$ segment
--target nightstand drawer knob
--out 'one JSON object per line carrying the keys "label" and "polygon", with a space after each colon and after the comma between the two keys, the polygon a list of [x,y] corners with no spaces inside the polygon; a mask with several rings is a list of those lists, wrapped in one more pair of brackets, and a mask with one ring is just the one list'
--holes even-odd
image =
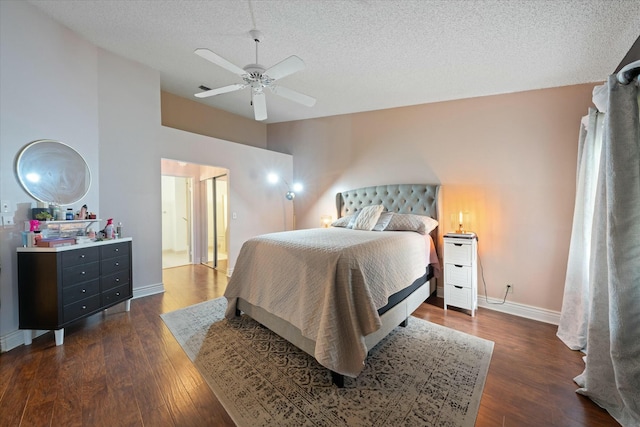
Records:
{"label": "nightstand drawer knob", "polygon": [[454,285],[455,288],[459,289],[463,289],[463,287],[462,286]]}
{"label": "nightstand drawer knob", "polygon": [[461,247],[463,245],[460,243],[454,243],[454,247],[455,246]]}
{"label": "nightstand drawer knob", "polygon": [[462,268],[463,266],[464,265],[454,264],[454,266],[458,268]]}

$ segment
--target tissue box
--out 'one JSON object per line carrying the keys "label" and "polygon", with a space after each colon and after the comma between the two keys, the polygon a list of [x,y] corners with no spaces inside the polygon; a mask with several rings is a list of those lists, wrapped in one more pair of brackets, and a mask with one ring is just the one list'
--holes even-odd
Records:
{"label": "tissue box", "polygon": [[59,238],[57,239],[40,239],[37,243],[37,247],[56,247],[74,245],[76,240],[73,238]]}

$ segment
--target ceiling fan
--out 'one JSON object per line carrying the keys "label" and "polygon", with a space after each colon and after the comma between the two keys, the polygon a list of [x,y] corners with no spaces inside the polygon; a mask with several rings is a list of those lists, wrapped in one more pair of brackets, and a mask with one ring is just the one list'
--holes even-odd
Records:
{"label": "ceiling fan", "polygon": [[240,76],[244,82],[207,90],[194,95],[199,98],[203,98],[240,90],[250,86],[255,119],[259,121],[267,119],[267,110],[264,89],[267,88],[275,94],[309,107],[313,106],[317,102],[315,98],[276,84],[277,81],[305,68],[303,60],[293,55],[267,69],[258,63],[258,45],[262,39],[262,33],[257,30],[251,30],[250,34],[256,44],[256,63],[247,65],[242,69],[208,49],[202,48],[196,49],[194,53],[207,60],[223,68]]}

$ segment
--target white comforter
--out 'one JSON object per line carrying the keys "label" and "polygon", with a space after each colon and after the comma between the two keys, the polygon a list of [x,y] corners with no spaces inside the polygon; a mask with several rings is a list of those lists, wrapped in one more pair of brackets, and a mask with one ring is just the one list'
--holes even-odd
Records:
{"label": "white comforter", "polygon": [[258,236],[244,243],[225,293],[228,300],[227,317],[234,317],[238,297],[258,306],[296,326],[304,336],[316,342],[314,355],[320,364],[338,373],[354,377],[363,369],[366,352],[364,337],[380,328],[381,322],[376,310],[387,304],[389,296],[409,285],[424,274],[430,259],[430,237],[413,232],[379,232],[334,228],[291,231]]}

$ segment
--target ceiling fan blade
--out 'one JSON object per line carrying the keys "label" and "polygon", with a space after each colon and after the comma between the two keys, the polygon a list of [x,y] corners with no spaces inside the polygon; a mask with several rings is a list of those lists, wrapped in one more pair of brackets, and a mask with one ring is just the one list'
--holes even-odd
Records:
{"label": "ceiling fan blade", "polygon": [[232,63],[206,48],[199,48],[194,51],[194,53],[207,60],[233,73],[237,74],[241,76],[247,74],[246,71]]}
{"label": "ceiling fan blade", "polygon": [[284,87],[275,85],[270,87],[272,92],[280,96],[296,102],[306,106],[311,107],[316,104],[316,99],[310,96],[301,93],[291,89]]}
{"label": "ceiling fan blade", "polygon": [[233,84],[226,86],[222,87],[205,91],[203,92],[197,93],[193,96],[200,98],[204,98],[221,94],[239,90],[243,89],[247,86],[244,84]]}
{"label": "ceiling fan blade", "polygon": [[294,55],[293,55],[266,70],[263,74],[269,77],[274,80],[277,80],[304,69],[305,65],[304,61],[300,58]]}
{"label": "ceiling fan blade", "polygon": [[255,120],[261,121],[267,119],[267,115],[266,100],[264,92],[253,92],[252,97],[252,101],[254,110]]}

